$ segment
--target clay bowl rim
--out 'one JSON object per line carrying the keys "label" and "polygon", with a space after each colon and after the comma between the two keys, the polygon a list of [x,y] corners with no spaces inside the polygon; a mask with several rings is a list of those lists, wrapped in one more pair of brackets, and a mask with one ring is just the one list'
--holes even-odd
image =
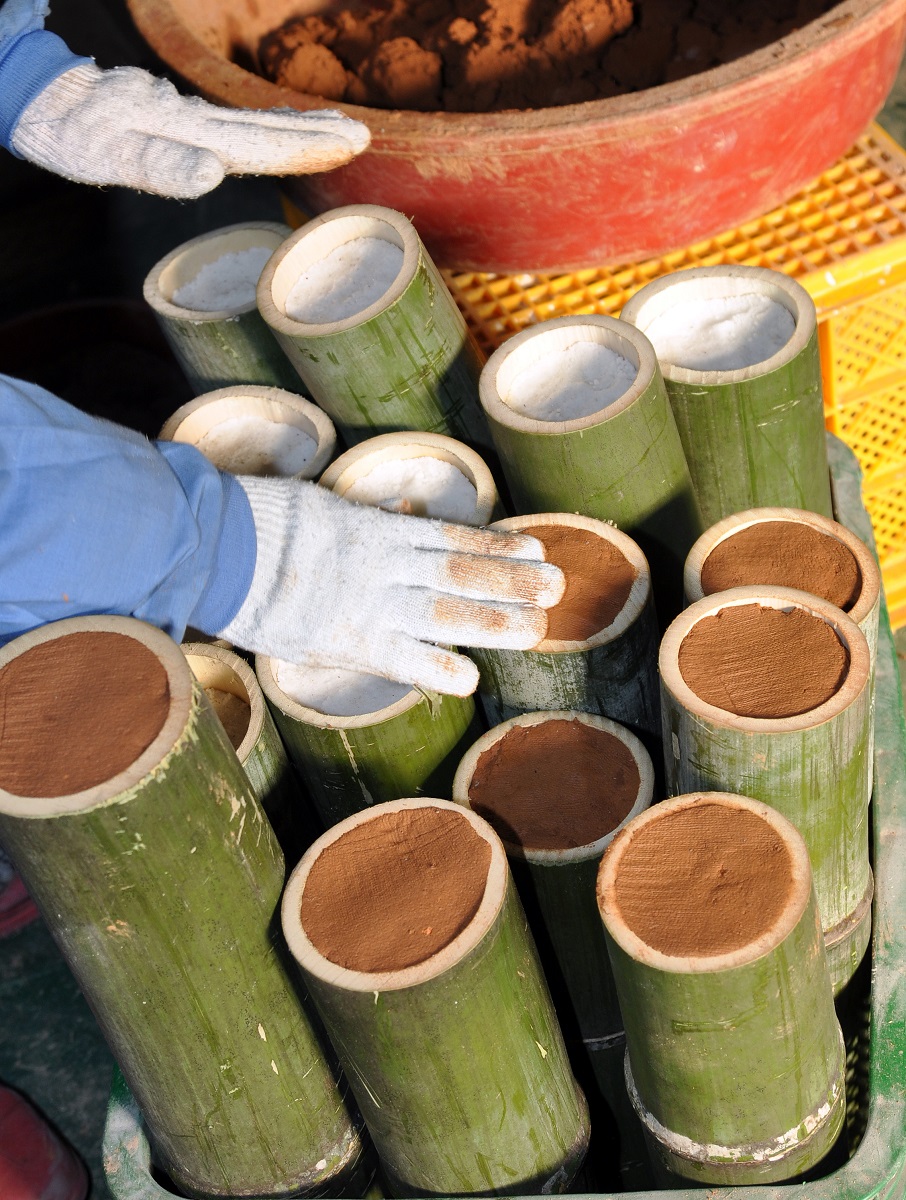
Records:
{"label": "clay bowl rim", "polygon": [[[903,8],[903,0],[846,0],[788,37],[730,62],[678,81],[620,96],[549,108],[507,110],[497,113],[460,113],[371,108],[335,101],[277,85],[227,59],[195,35],[176,14],[171,0],[126,0],[136,28],[165,62],[201,93],[235,107],[234,97],[248,90],[245,79],[255,82],[252,96],[258,108],[291,107],[303,110],[333,108],[367,124],[373,133],[401,138],[425,135],[474,136],[476,131],[513,136],[515,123],[525,136],[571,125],[580,140],[596,141],[607,126],[620,127],[628,120],[650,121],[666,110],[695,105],[700,115],[721,108],[727,92],[751,88],[756,91],[781,76],[809,69],[805,60],[824,51],[834,41],[847,42],[838,32],[851,35],[885,13]],[[373,142],[367,154],[381,151]]]}

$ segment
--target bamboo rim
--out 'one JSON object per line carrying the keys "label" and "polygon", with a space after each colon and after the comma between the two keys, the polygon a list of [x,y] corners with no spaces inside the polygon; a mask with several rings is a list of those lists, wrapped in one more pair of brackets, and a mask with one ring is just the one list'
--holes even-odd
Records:
{"label": "bamboo rim", "polygon": [[[618,416],[642,396],[660,371],[652,345],[641,331],[626,322],[603,315],[582,315],[554,318],[525,329],[508,339],[494,351],[483,368],[479,380],[479,398],[488,417],[499,424],[529,434],[562,435],[592,428]],[[506,402],[505,397],[515,377],[527,367],[541,360],[553,351],[566,350],[581,341],[602,345],[629,360],[637,369],[636,379],[621,396],[590,415],[559,421],[544,421],[519,413]]]}
{"label": "bamboo rim", "polygon": [[449,463],[459,469],[476,490],[476,508],[474,517],[468,524],[484,526],[490,522],[498,501],[497,489],[490,471],[483,459],[467,445],[446,435],[417,431],[405,431],[382,434],[353,446],[328,466],[318,483],[341,496],[358,480],[382,463],[421,457],[428,457]]}
{"label": "bamboo rim", "polygon": [[756,524],[776,522],[786,522],[805,525],[843,544],[853,556],[859,569],[862,582],[858,598],[846,615],[858,625],[867,617],[879,600],[881,585],[881,573],[876,559],[866,544],[854,533],[838,522],[808,510],[782,507],[761,507],[730,515],[710,527],[694,544],[687,557],[684,572],[684,587],[687,599],[691,604],[705,597],[701,582],[701,573],[709,556],[720,544]]}
{"label": "bamboo rim", "polygon": [[168,253],[152,267],[145,279],[143,289],[144,300],[164,319],[202,323],[226,319],[254,311],[258,305],[254,299],[246,304],[218,310],[202,310],[183,307],[173,302],[173,293],[197,275],[201,269],[224,255],[263,246],[275,251],[287,235],[289,227],[281,223],[265,221],[248,221],[220,228],[186,241]]}
{"label": "bamboo rim", "polygon": [[[263,269],[258,285],[258,308],[267,323],[279,333],[291,336],[311,338],[333,334],[361,325],[391,307],[405,292],[415,275],[424,252],[414,227],[402,213],[381,206],[356,204],[332,210],[306,223],[284,241]],[[362,310],[340,320],[327,322],[307,322],[288,316],[285,307],[287,296],[302,273],[309,267],[342,245],[360,238],[380,238],[403,250],[403,260],[399,273],[383,295]]]}
{"label": "bamboo rim", "polygon": [[[704,598],[687,607],[669,626],[661,642],[658,665],[663,685],[683,708],[717,727],[752,733],[794,733],[812,729],[838,716],[854,703],[869,683],[871,676],[870,650],[864,634],[852,619],[830,603],[803,591],[789,588],[750,585],[731,589]],[[786,718],[765,718],[740,716],[704,701],[688,686],[679,669],[678,658],[682,642],[698,622],[726,608],[753,604],[788,611],[798,608],[830,625],[849,655],[849,665],[845,679],[830,699],[808,712]]]}
{"label": "bamboo rim", "polygon": [[162,727],[152,742],[128,767],[101,783],[80,791],[57,797],[28,797],[16,795],[0,787],[0,812],[13,817],[51,818],[71,813],[81,813],[102,807],[138,786],[153,770],[161,768],[194,721],[193,697],[195,684],[189,667],[178,645],[162,631],[133,618],[110,615],[92,615],[69,618],[42,626],[18,637],[0,649],[0,669],[37,646],[78,633],[107,633],[124,635],[140,643],[152,653],[166,672],[169,686],[169,711]]}
{"label": "bamboo rim", "polygon": [[277,682],[274,665],[279,660],[258,654],[255,659],[255,672],[265,697],[287,716],[303,724],[327,730],[339,730],[362,729],[382,724],[404,714],[427,698],[420,689],[412,688],[403,696],[393,703],[369,713],[346,716],[329,715],[300,703],[287,694]]}
{"label": "bamboo rim", "polygon": [[453,801],[471,810],[469,788],[481,756],[513,729],[530,727],[557,720],[575,721],[610,734],[621,741],[632,752],[639,774],[639,784],[634,802],[626,817],[610,831],[594,841],[583,846],[558,849],[542,849],[528,848],[510,841],[498,833],[507,855],[541,866],[557,866],[599,858],[626,824],[650,806],[653,797],[654,775],[652,760],[639,739],[627,728],[610,719],[573,710],[524,713],[503,722],[484,734],[471,746],[462,759],[454,777],[452,791]]}
{"label": "bamboo rim", "polygon": [[731,370],[699,370],[681,367],[662,359],[660,365],[664,378],[670,382],[710,385],[741,383],[763,376],[789,363],[804,349],[818,328],[814,302],[803,286],[791,278],[769,268],[730,264],[685,269],[647,284],[631,297],[622,310],[621,319],[633,325],[644,333],[655,319],[671,308],[695,298],[718,299],[753,293],[765,296],[786,308],[795,321],[794,333],[788,342],[772,356],[750,366]]}
{"label": "bamboo rim", "polygon": [[[629,957],[654,969],[673,974],[713,974],[746,966],[774,950],[793,930],[807,909],[812,893],[812,875],[808,851],[804,840],[796,827],[776,810],[751,798],[728,792],[695,792],[662,801],[645,811],[619,832],[604,855],[598,874],[597,891],[599,909],[608,933]],[[715,956],[686,955],[669,955],[650,946],[634,933],[622,918],[616,896],[617,879],[621,862],[634,837],[649,824],[667,819],[674,813],[705,805],[716,805],[749,811],[772,827],[785,844],[790,856],[792,885],[788,902],[772,926],[743,947]]]}
{"label": "bamboo rim", "polygon": [[193,674],[203,689],[214,688],[229,692],[249,705],[250,716],[246,732],[235,752],[241,763],[245,763],[261,736],[264,729],[266,710],[262,691],[253,671],[246,661],[230,649],[207,643],[183,643],[181,648]]}
{"label": "bamboo rim", "polygon": [[301,479],[314,479],[329,462],[336,446],[336,430],[329,416],[311,401],[280,388],[258,385],[240,384],[218,389],[199,396],[180,407],[167,419],[159,435],[160,440],[197,445],[202,438],[223,422],[237,417],[250,416],[261,418],[262,422],[298,427],[316,443],[315,454],[302,470],[290,476]]}
{"label": "bamboo rim", "polygon": [[[287,883],[281,907],[283,931],[291,953],[306,972],[331,986],[357,992],[397,991],[425,983],[449,970],[475,949],[492,928],[501,913],[508,891],[509,870],[503,844],[488,822],[462,805],[444,799],[419,797],[384,802],[347,818],[331,828],[312,844],[293,871]],[[453,811],[470,823],[474,831],[488,843],[491,849],[491,858],[483,897],[472,920],[452,941],[421,963],[397,971],[361,972],[337,965],[321,954],[307,937],[300,918],[302,896],[309,873],[320,854],[352,829],[387,814],[420,808],[439,808]]]}
{"label": "bamboo rim", "polygon": [[574,513],[540,513],[508,517],[493,523],[490,527],[495,530],[518,531],[534,526],[543,525],[572,527],[595,534],[619,550],[637,573],[624,606],[611,623],[588,639],[581,640],[545,639],[527,652],[555,654],[580,652],[611,643],[624,634],[640,616],[651,596],[651,579],[648,561],[638,544],[629,536],[604,521]]}

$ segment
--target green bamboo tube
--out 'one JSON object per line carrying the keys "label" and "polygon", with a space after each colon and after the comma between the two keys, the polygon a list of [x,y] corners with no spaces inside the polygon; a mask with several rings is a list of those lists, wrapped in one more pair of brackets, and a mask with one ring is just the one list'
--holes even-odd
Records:
{"label": "green bamboo tube", "polygon": [[[801,831],[809,850],[833,986],[838,992],[853,974],[866,949],[870,932],[873,883],[869,863],[868,822],[873,764],[871,721],[870,651],[864,633],[834,605],[804,592],[766,585],[735,588],[698,601],[683,612],[667,630],[659,650],[667,794],[735,789],[776,808]],[[702,632],[698,623],[739,607],[751,607],[753,617],[763,610],[810,617],[829,626],[844,651],[845,673],[829,698],[792,716],[745,716],[705,700],[690,685],[679,662],[690,634]],[[765,670],[762,678],[813,676],[816,661],[793,665],[787,647],[774,642],[778,630],[773,627],[756,653]],[[720,646],[716,641],[708,650],[717,671],[733,676],[732,658],[755,657],[755,652],[731,629]],[[747,683],[734,679],[739,700],[748,701]]]}
{"label": "green bamboo tube", "polygon": [[[316,479],[328,464],[335,450],[336,432],[330,418],[310,401],[279,388],[250,385],[237,385],[209,392],[180,407],[165,423],[159,436],[163,440],[193,444],[221,470],[244,475],[290,476],[301,479]],[[293,440],[281,445],[276,439],[281,434]]]}
{"label": "green bamboo tube", "polygon": [[0,760],[0,839],[9,850],[83,991],[144,1115],[159,1164],[190,1197],[286,1196],[340,1186],[363,1154],[359,1132],[289,977],[274,951],[271,924],[283,884],[283,858],[264,814],[221,725],[178,646],[162,632],[133,619],[107,616],[68,619],[30,632],[0,650],[0,692],[6,717]]}
{"label": "green bamboo tube", "polygon": [[670,1172],[708,1185],[762,1184],[792,1178],[820,1162],[836,1140],[845,1118],[845,1051],[833,1004],[806,847],[797,830],[775,810],[748,798],[717,791],[678,797],[651,808],[618,833],[601,862],[598,898],[627,1033],[626,1085],[647,1133],[653,1156]]}
{"label": "green bamboo tube", "polygon": [[[681,443],[654,351],[647,339],[632,326],[605,316],[556,318],[518,333],[495,351],[481,373],[480,396],[517,512],[573,512],[612,523],[639,543],[650,564],[658,608],[671,615],[681,607],[683,560],[704,527]],[[520,411],[512,397],[520,380],[539,367],[562,359],[566,370],[571,355],[589,344],[609,350],[636,369],[635,379],[619,398],[588,415],[565,420],[537,419]]]}
{"label": "green bamboo tube", "polygon": [[[584,1099],[572,1076],[560,1030],[499,839],[481,817],[447,800],[404,798],[355,815],[330,830],[312,846],[289,879],[282,906],[283,930],[361,1105],[392,1195],[548,1194],[567,1190],[582,1161],[590,1136]],[[409,944],[409,926],[420,929],[420,941]]]}
{"label": "green bamboo tube", "polygon": [[[360,443],[333,460],[318,482],[338,494],[365,504],[377,504],[390,510],[444,519],[475,526],[485,526],[503,514],[493,477],[483,459],[466,444],[444,435],[414,431],[387,433]],[[392,464],[399,464],[398,471],[418,471],[418,461],[443,463],[457,469],[475,492],[474,506],[468,511],[465,500],[448,488],[432,492],[430,483],[411,478],[406,480],[407,494],[392,492],[379,501],[371,498],[375,486],[365,482],[374,470],[393,469]],[[368,499],[358,493],[367,488]]]}
{"label": "green bamboo tube", "polygon": [[[385,701],[373,711],[361,711],[362,705],[349,705],[360,712],[333,715],[293,698],[277,679],[286,664],[260,655],[255,660],[256,674],[292,761],[302,777],[325,828],[373,804],[434,790],[449,794],[460,755],[476,736],[474,698],[436,694],[376,680],[370,676],[358,676],[361,681],[386,685]],[[297,667],[295,681],[309,688],[313,673]]]}
{"label": "green bamboo tube", "polygon": [[[773,507],[753,509],[728,516],[705,532],[690,551],[684,571],[685,597],[690,604],[728,586],[742,586],[768,583],[805,590],[836,604],[860,627],[868,642],[873,664],[876,656],[881,593],[881,573],[876,559],[869,547],[851,531],[837,522],[805,510]],[[766,529],[756,548],[748,549],[750,537],[757,534],[759,525],[767,525],[776,536],[777,549],[771,550]],[[719,568],[711,557],[720,546],[725,557]],[[731,581],[717,587],[718,569],[721,578]]]}
{"label": "green bamboo tube", "polygon": [[[524,712],[568,709],[597,714],[625,724],[650,742],[660,736],[660,710],[656,668],[658,636],[648,563],[638,544],[607,523],[569,513],[543,513],[504,519],[492,526],[496,529],[571,528],[598,537],[621,556],[634,576],[623,604],[605,627],[580,640],[549,637],[528,651],[471,648],[468,652],[480,669],[479,697],[490,726]],[[566,550],[550,558],[567,571],[567,591],[559,608],[549,612],[550,629],[559,609],[574,603],[571,563],[586,576],[589,568]],[[603,575],[599,594],[603,594]]]}
{"label": "green bamboo tube", "polygon": [[247,662],[231,650],[213,644],[185,643],[181,647],[195,677],[204,689],[227,734],[254,792],[276,835],[287,862],[293,865],[320,832],[321,828],[289,759],[254,672]]}
{"label": "green bamboo tube", "polygon": [[289,231],[284,224],[265,221],[249,221],[216,229],[183,243],[158,261],[145,278],[143,293],[196,395],[234,384],[253,384],[299,391],[299,379],[259,313],[254,299],[213,310],[184,306],[174,301],[174,295],[220,258],[260,248],[275,251]]}
{"label": "green bamboo tube", "polygon": [[[490,447],[490,439],[478,400],[478,381],[482,358],[463,317],[409,220],[394,210],[374,205],[354,205],[327,212],[304,225],[285,241],[263,270],[258,289],[258,308],[314,398],[334,421],[349,446],[384,431],[417,430],[446,434],[472,445]],[[385,290],[371,289],[373,273],[347,258],[368,241],[377,246],[384,242],[401,253],[401,265],[394,279],[389,270],[380,277]],[[303,276],[310,281],[304,309],[297,306],[294,292]],[[315,281],[313,272],[324,272],[340,259],[336,274],[327,284]],[[341,284],[349,290],[341,307],[337,301]],[[306,317],[291,316],[287,308]]]}
{"label": "green bamboo tube", "polygon": [[[649,335],[655,346],[704,519],[709,525],[733,513],[762,506],[787,506],[811,510],[828,517],[833,517],[826,446],[815,304],[802,286],[784,274],[769,269],[732,264],[688,269],[656,280],[639,290],[625,306],[620,317]],[[673,350],[658,350],[657,320],[674,308],[689,314],[691,305],[751,296],[764,297],[788,311],[795,327],[787,343],[763,361],[727,370],[693,369],[693,363],[709,360],[685,356],[682,362],[672,360]],[[703,335],[713,340],[711,325],[704,325]]]}

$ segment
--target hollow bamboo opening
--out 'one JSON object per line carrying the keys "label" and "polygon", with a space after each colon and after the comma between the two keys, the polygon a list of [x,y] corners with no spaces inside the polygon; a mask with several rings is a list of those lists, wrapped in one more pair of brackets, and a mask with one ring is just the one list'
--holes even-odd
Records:
{"label": "hollow bamboo opening", "polygon": [[[160,432],[160,439],[193,444],[220,469],[238,474],[291,476],[307,479],[314,479],[329,461],[335,447],[336,433],[331,419],[314,404],[283,389],[251,385],[236,385],[207,393],[185,404],[170,416]],[[279,444],[285,431],[284,445]]]}
{"label": "hollow bamboo opening", "polygon": [[490,826],[474,813],[448,801],[422,798],[391,801],[354,815],[329,830],[310,847],[289,879],[282,906],[283,929],[290,949],[304,969],[327,982],[355,991],[385,991],[411,987],[435,977],[465,957],[489,931],[504,902],[508,876],[504,850]]}
{"label": "hollow bamboo opening", "polygon": [[622,828],[605,852],[598,875],[598,903],[607,931],[628,955],[660,970],[682,973],[709,973],[740,967],[778,947],[802,917],[811,895],[811,871],[805,842],[793,825],[769,806],[731,793],[708,792],[676,797],[652,807]]}
{"label": "hollow bamboo opening", "polygon": [[51,816],[94,808],[140,782],[173,748],[188,721],[192,706],[192,676],[179,648],[162,632],[128,617],[78,617],[47,625],[15,639],[0,651],[0,811],[15,816]]}
{"label": "hollow bamboo opening", "polygon": [[524,714],[500,724],[477,740],[461,761],[453,783],[453,799],[477,812],[493,826],[509,854],[535,863],[551,865],[599,857],[620,828],[651,803],[653,791],[653,766],[640,740],[618,723],[590,714],[562,711]]}
{"label": "hollow bamboo opening", "polygon": [[244,763],[261,736],[265,719],[265,707],[262,693],[252,670],[246,661],[230,650],[209,644],[185,643],[182,649],[192,672],[205,691],[227,733],[240,761]]}
{"label": "hollow bamboo opening", "polygon": [[[467,518],[458,513],[455,519],[464,523],[477,526],[487,525],[492,519],[498,498],[493,478],[483,459],[465,444],[444,435],[408,431],[384,434],[361,443],[342,454],[324,472],[318,483],[340,495],[357,500],[357,487],[378,467],[400,463],[401,473],[404,465],[421,459],[434,460],[455,467],[475,491],[474,513]],[[454,520],[449,513],[439,511],[439,502],[426,508],[424,500],[413,502],[409,496],[393,494],[388,509]],[[363,503],[375,503],[369,500],[359,500]]]}
{"label": "hollow bamboo opening", "polygon": [[[255,662],[256,674],[265,697],[286,715],[304,724],[327,729],[356,729],[384,723],[404,713],[424,699],[423,693],[409,686],[362,673],[333,668],[304,667],[257,655]],[[341,711],[329,712],[330,707]]]}

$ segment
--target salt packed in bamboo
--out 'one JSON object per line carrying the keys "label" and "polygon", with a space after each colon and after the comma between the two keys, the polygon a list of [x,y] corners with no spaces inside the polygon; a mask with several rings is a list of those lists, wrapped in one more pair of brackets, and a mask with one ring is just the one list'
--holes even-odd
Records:
{"label": "salt packed in bamboo", "polygon": [[157,1164],[187,1196],[288,1195],[353,1186],[363,1152],[359,1128],[293,985],[274,953],[271,926],[285,877],[282,853],[235,752],[179,647],[160,630],[129,618],[91,615],[50,624],[16,639],[0,650],[0,834],[86,996],[147,1123]]}
{"label": "salt packed in bamboo", "polygon": [[378,205],[354,205],[322,214],[285,240],[263,271],[258,288],[258,307],[313,397],[332,418],[348,446],[394,429],[443,433],[480,448],[491,446],[488,431],[477,397],[482,356],[442,278],[406,216]]}
{"label": "salt packed in bamboo", "polygon": [[679,435],[668,401],[657,360],[649,342],[635,327],[607,316],[560,317],[521,331],[497,349],[482,370],[479,393],[517,512],[570,512],[610,522],[638,542],[650,564],[657,608],[665,616],[672,616],[682,605],[682,561],[704,528]]}
{"label": "salt packed in bamboo", "polygon": [[822,1162],[844,1125],[846,1052],[835,1011],[805,842],[795,827],[772,808],[746,797],[716,791],[679,796],[648,809],[620,830],[601,860],[597,892],[627,1037],[626,1081],[631,1099],[645,1128],[653,1158],[674,1175],[711,1185],[765,1184],[793,1178]]}
{"label": "salt packed in bamboo", "polygon": [[503,846],[489,824],[471,811],[445,800],[403,798],[354,815],[327,832],[309,850],[289,879],[282,906],[283,930],[359,1101],[393,1195],[546,1194],[567,1191],[585,1156],[590,1133],[586,1105],[572,1074],[555,1013],[509,872]]}
{"label": "salt packed in bamboo", "polygon": [[788,276],[770,269],[732,264],[686,269],[647,284],[626,303],[621,316],[648,336],[658,356],[704,518],[709,525],[733,513],[756,507],[789,505],[833,517],[825,432],[815,304],[802,286]]}
{"label": "salt packed in bamboo", "polygon": [[223,227],[180,244],[155,264],[145,278],[143,292],[196,395],[238,383],[299,390],[299,378],[256,308],[256,286],[264,265],[289,232],[288,227],[275,222],[253,221]]}

